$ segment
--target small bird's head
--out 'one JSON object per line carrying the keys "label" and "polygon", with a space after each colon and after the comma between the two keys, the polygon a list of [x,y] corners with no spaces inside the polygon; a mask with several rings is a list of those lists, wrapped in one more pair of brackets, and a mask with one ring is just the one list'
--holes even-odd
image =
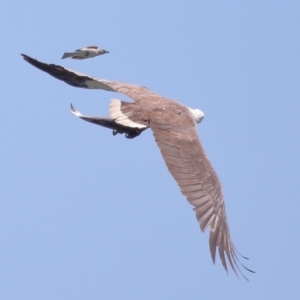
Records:
{"label": "small bird's head", "polygon": [[97,51],[97,55],[102,55],[110,52],[103,49],[99,49],[99,48],[95,51]]}

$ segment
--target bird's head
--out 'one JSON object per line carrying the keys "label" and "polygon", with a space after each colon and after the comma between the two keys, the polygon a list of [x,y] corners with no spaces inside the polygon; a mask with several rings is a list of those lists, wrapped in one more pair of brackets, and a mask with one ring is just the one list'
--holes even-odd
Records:
{"label": "bird's head", "polygon": [[189,108],[189,109],[193,116],[197,124],[199,124],[201,122],[205,115],[201,110],[197,109],[193,109]]}

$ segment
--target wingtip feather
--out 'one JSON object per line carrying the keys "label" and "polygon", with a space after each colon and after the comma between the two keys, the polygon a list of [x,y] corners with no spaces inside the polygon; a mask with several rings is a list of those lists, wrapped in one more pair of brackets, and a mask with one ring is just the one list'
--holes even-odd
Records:
{"label": "wingtip feather", "polygon": [[81,117],[83,115],[73,107],[72,103],[71,102],[70,108],[70,112],[74,115],[78,117]]}

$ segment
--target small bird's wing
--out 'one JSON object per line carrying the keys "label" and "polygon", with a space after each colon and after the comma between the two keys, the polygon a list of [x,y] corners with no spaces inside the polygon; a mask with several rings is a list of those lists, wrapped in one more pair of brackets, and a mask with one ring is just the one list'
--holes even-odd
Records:
{"label": "small bird's wing", "polygon": [[49,74],[57,79],[61,80],[70,85],[75,87],[91,89],[100,89],[108,91],[117,92],[121,93],[129,97],[136,102],[146,100],[151,100],[151,98],[157,98],[158,95],[146,88],[141,86],[106,80],[93,77],[68,69],[58,65],[44,63],[30,57],[24,54],[21,54],[26,61],[35,67]]}
{"label": "small bird's wing", "polygon": [[98,49],[98,47],[93,45],[89,46],[86,46],[81,49]]}
{"label": "small bird's wing", "polygon": [[215,262],[216,250],[218,249],[220,258],[224,268],[227,270],[226,256],[231,267],[236,274],[240,273],[245,277],[238,266],[242,265],[239,260],[235,246],[234,247],[230,234],[226,214],[221,185],[219,180],[204,151],[197,133],[196,124],[192,116],[188,116],[188,112],[183,110],[179,113],[163,110],[158,110],[151,114],[150,121],[150,127],[152,130],[157,144],[160,150],[169,171],[179,186],[183,195],[187,198],[188,202],[193,205],[201,230],[204,231],[209,227],[210,231],[209,245],[213,262]]}

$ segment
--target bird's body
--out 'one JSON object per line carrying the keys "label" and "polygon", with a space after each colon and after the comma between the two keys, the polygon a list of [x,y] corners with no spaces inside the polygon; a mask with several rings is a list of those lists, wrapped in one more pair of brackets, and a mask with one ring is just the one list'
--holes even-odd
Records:
{"label": "bird's body", "polygon": [[201,122],[204,115],[199,109],[193,110],[173,100],[161,96],[144,87],[96,78],[73,71],[60,66],[40,62],[23,54],[25,60],[41,70],[70,85],[81,88],[96,89],[122,93],[132,99],[133,103],[112,99],[110,107],[110,118],[86,117],[72,107],[71,112],[75,115],[85,120],[114,130],[114,133],[133,133],[133,137],[137,136],[143,131],[150,127],[170,173],[176,181],[182,193],[194,208],[201,230],[210,229],[209,245],[212,258],[214,263],[217,248],[223,265],[226,270],[228,263],[236,274],[241,273],[240,264],[249,271],[253,272],[242,265],[238,257],[238,253],[232,241],[228,226],[221,184],[202,147],[197,131],[196,124]]}
{"label": "bird's body", "polygon": [[80,60],[90,58],[107,53],[109,53],[108,51],[101,49],[96,46],[87,46],[76,50],[73,52],[65,52],[62,57],[62,59],[68,58],[71,57],[72,59],[76,59]]}

